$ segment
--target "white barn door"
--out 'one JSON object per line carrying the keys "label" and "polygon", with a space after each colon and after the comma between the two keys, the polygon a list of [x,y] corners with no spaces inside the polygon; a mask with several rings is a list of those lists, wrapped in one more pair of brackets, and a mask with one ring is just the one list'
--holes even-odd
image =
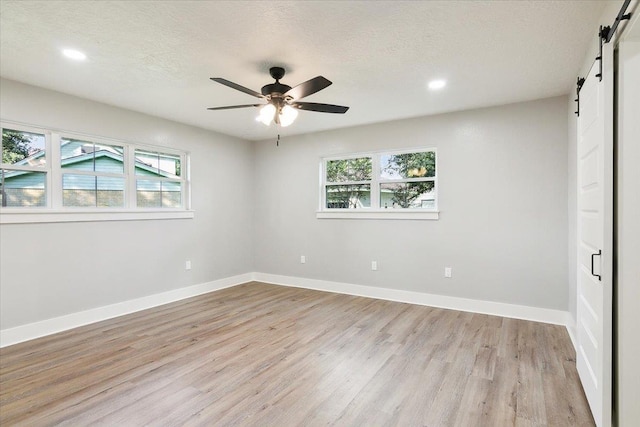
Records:
{"label": "white barn door", "polygon": [[578,238],[577,353],[577,368],[597,426],[611,426],[612,386],[612,233],[613,153],[613,49],[606,44],[607,49],[603,54],[603,65],[602,82],[596,75],[599,71],[598,60],[594,63],[581,89],[577,132],[578,136]]}

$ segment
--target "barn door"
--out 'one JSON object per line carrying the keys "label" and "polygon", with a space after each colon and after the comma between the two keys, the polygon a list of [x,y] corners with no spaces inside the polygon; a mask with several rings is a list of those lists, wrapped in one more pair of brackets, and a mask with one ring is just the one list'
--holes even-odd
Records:
{"label": "barn door", "polygon": [[613,51],[610,45],[606,45],[607,49],[603,54],[602,82],[597,75],[600,71],[598,61],[594,63],[580,91],[580,113],[578,119],[578,235],[577,353],[577,368],[597,426],[611,426],[612,384],[612,215],[613,167]]}

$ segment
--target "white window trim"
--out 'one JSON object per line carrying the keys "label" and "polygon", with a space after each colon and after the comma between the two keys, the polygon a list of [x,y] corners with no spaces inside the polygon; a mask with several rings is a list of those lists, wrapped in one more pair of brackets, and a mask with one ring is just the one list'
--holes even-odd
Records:
{"label": "white window trim", "polygon": [[[436,148],[416,147],[403,149],[374,151],[324,157],[320,160],[319,175],[319,209],[316,213],[316,219],[378,219],[387,220],[439,220],[438,199],[438,177],[440,167]],[[367,157],[372,158],[372,180],[364,182],[358,181],[357,183],[371,184],[371,205],[378,207],[380,203],[377,189],[381,183],[398,182],[417,182],[413,180],[404,179],[394,180],[379,179],[380,171],[379,159],[384,155],[420,152],[427,152],[430,151],[436,153],[436,175],[431,179],[425,179],[418,181],[434,181],[435,209],[417,209],[407,210],[374,208],[348,209],[326,208],[326,165],[328,161]],[[342,182],[338,184],[349,184],[353,182]],[[330,183],[330,185],[339,183]]]}
{"label": "white window trim", "polygon": [[[0,119],[0,127],[26,132],[45,134],[46,164],[41,167],[33,167],[6,165],[1,166],[12,169],[46,173],[46,204],[42,207],[25,208],[15,207],[0,207],[0,224],[52,223],[59,222],[116,221],[174,219],[193,219],[196,213],[191,208],[190,152],[167,147],[136,143],[75,132],[37,126]],[[183,201],[182,208],[155,208],[133,207],[136,203],[136,181],[134,156],[135,148],[176,155],[180,156],[183,176],[179,179],[158,179],[166,181],[180,182]],[[97,207],[93,208],[69,207],[62,207],[62,196],[62,175],[66,173],[96,176],[108,176],[123,177],[125,181],[125,207],[119,208]],[[123,174],[84,171],[72,169],[66,170],[60,167],[60,141],[63,137],[84,140],[98,144],[118,145],[124,147],[124,166]]]}
{"label": "white window trim", "polygon": [[422,212],[408,211],[410,212],[399,211],[395,209],[390,213],[389,209],[383,210],[375,209],[377,210],[364,209],[358,210],[354,209],[350,210],[344,209],[332,209],[334,210],[316,211],[316,219],[370,219],[393,220],[439,220],[439,211],[433,211],[431,210]]}
{"label": "white window trim", "polygon": [[19,208],[9,210],[7,209],[0,211],[0,224],[54,223],[59,222],[76,222],[109,221],[151,220],[166,219],[191,219],[195,217],[195,212],[191,210],[172,210],[168,209],[160,210],[142,208],[133,210],[114,209],[108,208],[96,208],[92,210],[82,209],[75,211],[69,211],[73,208],[62,210],[54,210],[42,208],[37,208],[26,210]]}

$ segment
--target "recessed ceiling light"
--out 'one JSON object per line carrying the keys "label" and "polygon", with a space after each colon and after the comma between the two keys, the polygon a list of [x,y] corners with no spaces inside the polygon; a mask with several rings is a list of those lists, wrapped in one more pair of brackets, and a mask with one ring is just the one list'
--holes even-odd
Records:
{"label": "recessed ceiling light", "polygon": [[433,80],[428,83],[428,88],[432,90],[436,90],[444,88],[446,85],[446,80],[445,80],[439,79],[441,80]]}
{"label": "recessed ceiling light", "polygon": [[73,49],[64,49],[62,52],[65,57],[78,61],[82,61],[86,59],[86,54],[77,50]]}

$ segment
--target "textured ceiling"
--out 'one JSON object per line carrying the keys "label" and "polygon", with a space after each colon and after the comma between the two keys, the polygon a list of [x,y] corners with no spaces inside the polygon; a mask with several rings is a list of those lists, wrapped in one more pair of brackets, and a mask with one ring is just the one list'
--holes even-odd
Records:
{"label": "textured ceiling", "polygon": [[[280,65],[288,71],[282,82],[293,86],[320,74],[333,81],[333,85],[303,100],[351,106],[345,116],[302,111],[295,123],[280,133],[289,135],[568,94],[571,90],[591,38],[597,30],[604,2],[596,1],[294,1],[16,1],[2,0],[0,14],[0,76],[252,140],[270,138],[278,131],[255,121],[256,109],[207,112],[206,107],[254,103],[257,99],[210,81],[208,77],[223,77],[257,91],[272,80],[268,74],[269,66]],[[62,57],[59,50],[68,47],[83,50],[89,58],[79,64]],[[425,84],[433,78],[447,78],[448,86],[439,92],[429,92]]]}

